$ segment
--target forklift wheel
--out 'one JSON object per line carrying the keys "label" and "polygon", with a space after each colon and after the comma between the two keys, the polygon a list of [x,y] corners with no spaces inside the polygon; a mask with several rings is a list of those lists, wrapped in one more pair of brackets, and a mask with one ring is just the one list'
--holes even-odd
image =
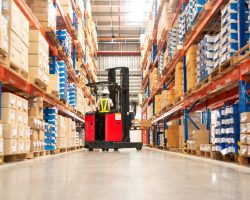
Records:
{"label": "forklift wheel", "polygon": [[91,148],[89,148],[89,151],[93,151],[93,149]]}
{"label": "forklift wheel", "polygon": [[104,147],[102,150],[103,151],[105,151]]}
{"label": "forklift wheel", "polygon": [[109,151],[109,149],[106,149],[106,151]]}
{"label": "forklift wheel", "polygon": [[142,147],[136,147],[137,152],[138,151],[142,150]]}
{"label": "forklift wheel", "polygon": [[118,151],[118,148],[114,148],[114,151]]}

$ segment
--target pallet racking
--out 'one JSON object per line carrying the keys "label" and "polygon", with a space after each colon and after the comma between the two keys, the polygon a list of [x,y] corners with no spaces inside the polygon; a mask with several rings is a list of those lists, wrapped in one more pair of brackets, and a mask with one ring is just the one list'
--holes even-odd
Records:
{"label": "pallet racking", "polygon": [[[153,114],[152,125],[156,128],[159,123],[162,122],[165,129],[167,121],[183,116],[185,137],[185,144],[188,139],[188,119],[199,129],[189,116],[189,113],[195,111],[203,111],[203,114],[207,122],[207,129],[210,130],[210,124],[211,110],[221,107],[226,103],[231,104],[237,101],[239,102],[239,109],[240,113],[250,111],[248,103],[249,99],[248,91],[249,89],[249,75],[250,71],[249,44],[246,45],[241,41],[244,36],[243,31],[239,29],[240,49],[232,58],[218,67],[216,72],[214,72],[213,77],[202,84],[190,93],[187,93],[186,60],[186,55],[188,48],[192,45],[197,44],[200,39],[204,36],[211,25],[211,21],[228,2],[229,1],[217,0],[210,0],[204,6],[190,32],[187,36],[180,49],[178,49],[172,59],[165,68],[166,68],[157,86],[151,91],[149,89],[149,76],[152,71],[157,65],[159,56],[164,50],[168,33],[167,31],[161,37],[158,47],[155,42],[155,34],[152,40],[154,42],[148,44],[151,48],[147,47],[147,49],[151,50],[155,48],[157,49],[152,62],[148,63],[149,67],[145,75],[142,80],[142,89],[146,94],[147,97],[143,103],[142,112],[142,119],[147,119],[147,109],[149,105],[155,103],[155,96],[164,89],[172,87],[174,78],[175,67],[177,63],[182,61],[183,65],[184,89],[184,95],[183,99],[178,100],[174,105],[169,108],[163,108],[163,110],[159,116],[155,116],[155,112],[153,107]],[[172,26],[173,26],[184,6],[183,5],[188,1],[180,0],[175,12],[176,14],[173,20]],[[143,130],[142,133],[145,145],[149,143],[149,130]],[[238,1],[238,12],[240,17],[242,17],[242,1]],[[160,16],[162,10],[159,8],[156,14]],[[154,32],[157,30],[157,19],[155,22]],[[142,69],[145,69],[146,63],[142,61]],[[160,4],[164,3],[170,1],[164,0]]]}
{"label": "pallet racking", "polygon": [[[69,32],[72,38],[73,44],[73,61],[69,60],[65,54],[60,48],[60,46],[54,34],[51,30],[43,28],[24,0],[14,0],[18,7],[28,20],[32,28],[39,30],[46,40],[48,42],[52,58],[53,64],[56,64],[56,60],[63,60],[67,65],[67,69],[69,76],[70,81],[73,82],[81,88],[82,88],[85,97],[89,98],[91,103],[94,104],[94,98],[87,89],[85,85],[80,82],[79,78],[76,73],[75,69],[76,59],[78,59],[82,63],[83,69],[86,73],[88,77],[89,82],[94,82],[95,80],[94,76],[96,69],[96,65],[94,71],[88,69],[88,61],[85,54],[86,50],[81,45],[78,40],[76,32],[74,28],[69,19],[68,15],[64,14],[59,1],[55,0],[53,2],[60,16],[63,20],[62,26]],[[67,116],[81,123],[84,123],[84,117],[83,113],[78,112],[67,104],[33,84],[31,84],[28,80],[21,77],[19,75],[0,64],[0,93],[2,90],[6,91],[10,91],[18,95],[26,98],[33,97],[42,97],[44,100],[45,106],[58,108],[59,114]],[[83,24],[86,26],[86,21],[89,15],[86,10],[86,0],[84,1],[85,5],[84,13],[82,13],[78,6],[75,5],[75,0],[70,0],[74,13],[76,13],[78,20],[82,20]],[[97,46],[93,47],[92,43],[87,43],[88,48],[93,48],[93,54],[90,59],[95,59],[94,57],[97,53]],[[84,30],[87,32],[87,28],[85,26]],[[90,37],[87,34],[86,37]]]}

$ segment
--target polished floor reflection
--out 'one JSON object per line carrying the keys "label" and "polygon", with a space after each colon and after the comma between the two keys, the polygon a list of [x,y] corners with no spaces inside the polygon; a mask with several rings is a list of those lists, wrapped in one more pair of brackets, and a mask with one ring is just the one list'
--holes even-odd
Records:
{"label": "polished floor reflection", "polygon": [[132,200],[136,199],[149,200],[157,199],[158,200],[186,200],[190,199],[195,200],[250,200],[250,169],[230,164],[221,164],[216,162],[206,161],[199,159],[195,159],[170,153],[148,150],[146,149],[140,152],[133,150],[125,150],[118,152],[94,152],[82,151],[60,155],[0,166],[0,200],[7,200],[96,200]]}

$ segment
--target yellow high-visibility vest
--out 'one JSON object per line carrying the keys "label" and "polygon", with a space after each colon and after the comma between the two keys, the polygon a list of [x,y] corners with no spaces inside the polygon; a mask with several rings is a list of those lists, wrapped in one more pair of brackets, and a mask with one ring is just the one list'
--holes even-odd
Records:
{"label": "yellow high-visibility vest", "polygon": [[99,112],[102,113],[110,112],[109,111],[108,106],[108,102],[109,98],[100,98],[100,108]]}

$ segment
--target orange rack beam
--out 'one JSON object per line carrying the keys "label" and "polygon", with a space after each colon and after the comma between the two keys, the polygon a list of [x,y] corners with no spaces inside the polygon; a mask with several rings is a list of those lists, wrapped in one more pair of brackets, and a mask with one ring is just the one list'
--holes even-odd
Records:
{"label": "orange rack beam", "polygon": [[0,80],[3,84],[4,87],[4,83],[5,84],[13,86],[22,93],[24,93],[23,96],[27,96],[24,94],[27,94],[31,96],[34,96],[43,97],[44,101],[48,104],[55,107],[60,111],[73,118],[81,122],[85,122],[84,121],[83,117],[72,111],[62,102],[60,100],[53,97],[46,93],[42,90],[25,80],[19,77],[12,72],[8,69],[0,65]]}

